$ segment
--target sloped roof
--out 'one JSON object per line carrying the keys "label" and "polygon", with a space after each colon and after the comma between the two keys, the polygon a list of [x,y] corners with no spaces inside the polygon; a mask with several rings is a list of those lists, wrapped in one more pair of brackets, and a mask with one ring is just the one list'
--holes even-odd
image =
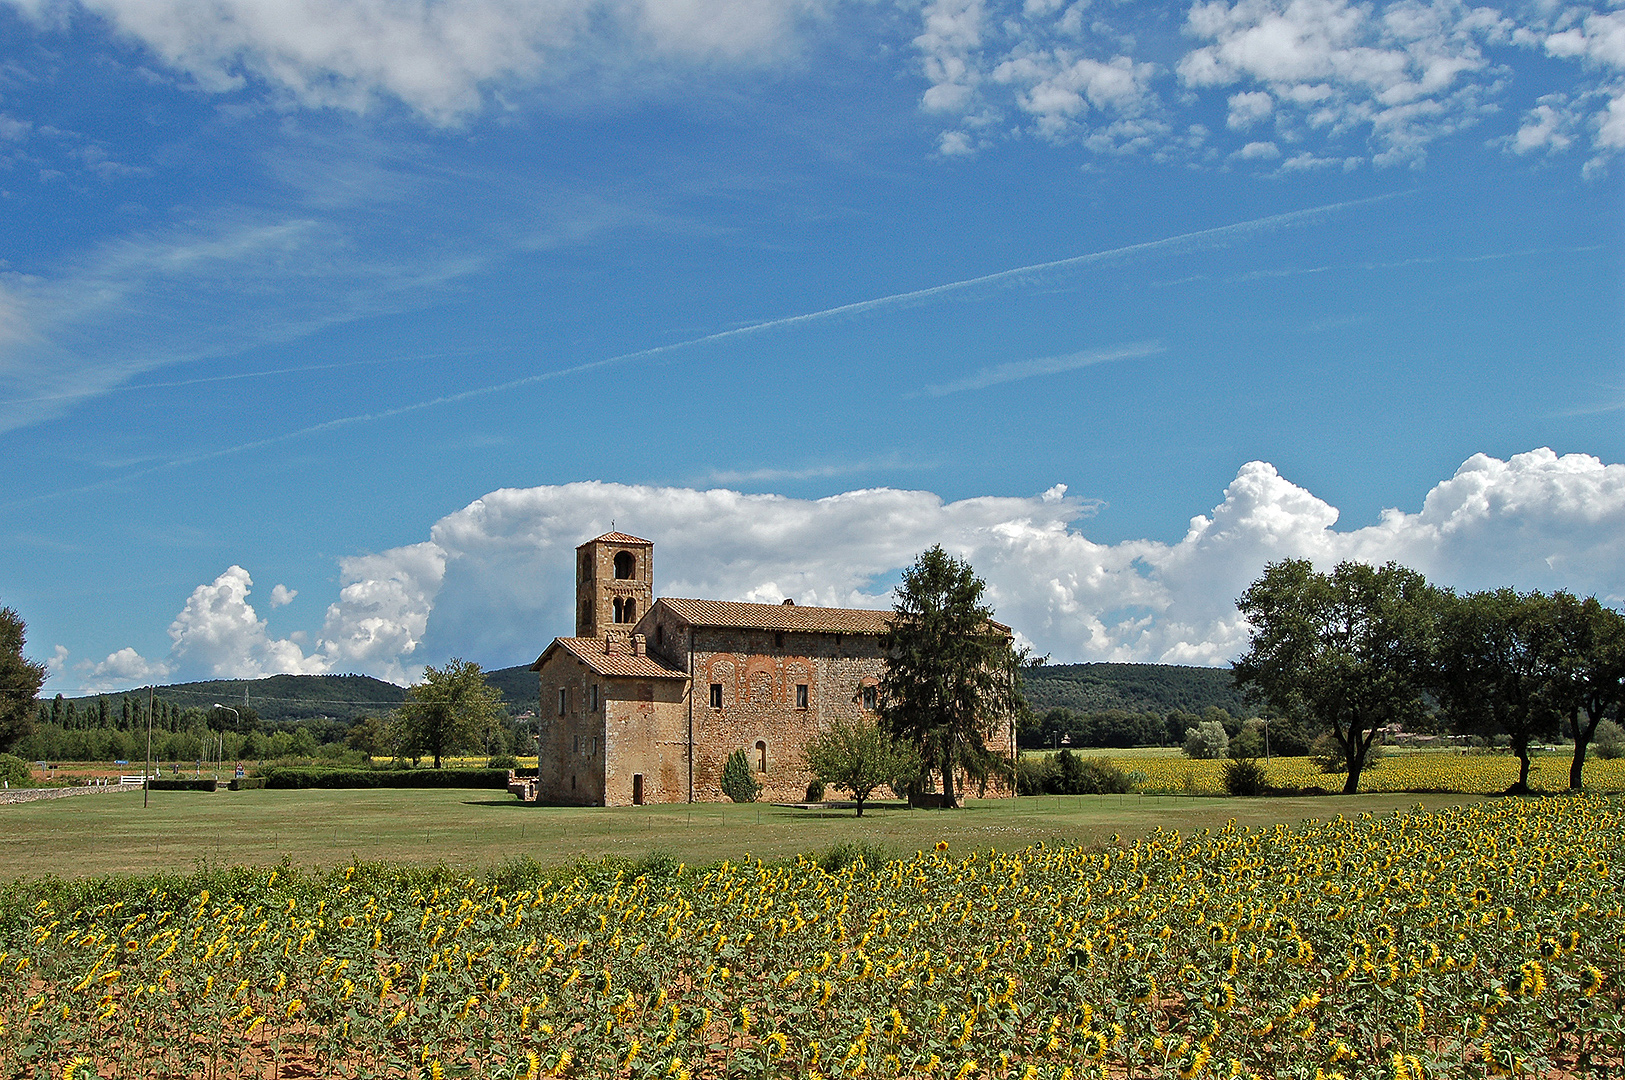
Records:
{"label": "sloped roof", "polygon": [[877,636],[887,633],[892,613],[886,610],[849,609],[778,604],[763,604],[660,597],[655,603],[664,606],[680,619],[693,626],[725,628],[834,633]]}
{"label": "sloped roof", "polygon": [[604,638],[561,637],[555,639],[529,670],[539,671],[554,650],[562,649],[600,675],[606,677],[687,679],[687,673],[666,666],[650,656],[638,655],[621,645],[613,652],[606,652]]}
{"label": "sloped roof", "polygon": [[579,547],[588,544],[602,542],[614,544],[627,544],[652,545],[653,541],[619,532],[610,532],[585,542]]}

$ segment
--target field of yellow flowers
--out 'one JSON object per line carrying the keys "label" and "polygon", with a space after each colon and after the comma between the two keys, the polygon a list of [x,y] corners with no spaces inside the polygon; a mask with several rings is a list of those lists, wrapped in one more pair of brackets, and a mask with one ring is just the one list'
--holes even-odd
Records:
{"label": "field of yellow flowers", "polygon": [[[1361,772],[1360,791],[1369,793],[1410,792],[1489,794],[1504,792],[1518,779],[1519,762],[1508,754],[1463,754],[1432,751],[1428,752],[1391,754]],[[1179,792],[1204,795],[1224,794],[1224,760],[1194,760],[1173,755],[1124,758],[1114,763],[1129,773],[1134,790],[1144,792]],[[1322,773],[1313,758],[1276,758],[1267,763],[1268,783],[1273,787],[1286,789],[1323,788],[1340,791],[1345,776]],[[1538,756],[1531,765],[1530,786],[1532,791],[1560,792],[1568,787],[1570,759],[1567,754]],[[1625,792],[1625,759],[1607,760],[1594,759],[1586,762],[1584,775],[1587,789],[1601,792]]]}
{"label": "field of yellow flowers", "polygon": [[1054,846],[956,856],[939,849],[879,866],[856,861],[831,874],[807,857],[781,866],[745,859],[702,870],[652,861],[632,870],[599,864],[551,872],[514,865],[483,879],[370,863],[330,871],[219,869],[184,878],[23,882],[0,889],[0,1076],[63,1079],[101,1077],[689,1077],[1174,1078],[1378,1078],[1617,1075],[1621,1060],[1625,808],[1617,798],[1586,795],[1504,800],[1444,810],[1183,835],[1168,831],[1096,850]]}

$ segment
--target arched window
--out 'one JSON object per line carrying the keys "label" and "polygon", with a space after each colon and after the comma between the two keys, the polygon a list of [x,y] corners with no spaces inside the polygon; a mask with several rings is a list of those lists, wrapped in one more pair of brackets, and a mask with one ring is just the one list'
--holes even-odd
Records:
{"label": "arched window", "polygon": [[630,597],[624,600],[623,611],[623,621],[627,623],[632,623],[636,621],[636,601]]}
{"label": "arched window", "polygon": [[612,602],[612,621],[618,624],[626,621],[624,617],[623,598],[615,597]]}
{"label": "arched window", "polygon": [[619,580],[629,580],[635,578],[636,562],[635,556],[630,551],[619,551],[614,558],[614,566],[615,578]]}
{"label": "arched window", "polygon": [[765,741],[758,740],[755,746],[757,757],[757,771],[763,773],[767,772],[767,745]]}

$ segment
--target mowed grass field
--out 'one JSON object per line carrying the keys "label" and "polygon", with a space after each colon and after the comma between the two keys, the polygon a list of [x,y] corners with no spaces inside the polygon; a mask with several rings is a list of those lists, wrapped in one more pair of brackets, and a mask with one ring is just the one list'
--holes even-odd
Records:
{"label": "mowed grass field", "polygon": [[618,808],[557,808],[524,806],[502,791],[412,789],[404,790],[265,790],[210,793],[153,791],[147,808],[138,790],[0,806],[0,878],[184,872],[206,865],[270,865],[286,858],[299,865],[334,866],[360,858],[483,869],[523,855],[548,866],[608,856],[634,858],[660,852],[697,866],[750,855],[771,860],[824,851],[845,841],[881,845],[894,855],[908,855],[945,840],[952,851],[1018,850],[1035,843],[1103,844],[1115,833],[1132,839],[1161,827],[1188,832],[1236,823],[1259,826],[1425,805],[1430,809],[1477,800],[1469,796],[1372,795],[1242,799],[1144,795],[1035,797],[970,801],[962,810],[934,811],[874,807],[860,820],[850,811],[802,811],[759,804],[687,804]]}

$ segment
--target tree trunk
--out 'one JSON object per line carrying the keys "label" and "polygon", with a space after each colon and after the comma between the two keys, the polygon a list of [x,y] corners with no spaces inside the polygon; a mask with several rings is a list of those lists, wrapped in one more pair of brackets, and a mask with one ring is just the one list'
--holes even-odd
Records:
{"label": "tree trunk", "polygon": [[942,766],[943,778],[944,808],[956,808],[957,804],[954,788],[953,759],[951,754],[945,754]]}
{"label": "tree trunk", "polygon": [[860,818],[863,816],[863,807],[864,799],[861,795],[856,798],[857,808],[856,816]]}
{"label": "tree trunk", "polygon": [[1528,777],[1530,769],[1530,754],[1528,744],[1525,740],[1514,748],[1520,763],[1520,774],[1513,791],[1520,794],[1529,792]]}
{"label": "tree trunk", "polygon": [[1587,709],[1588,723],[1581,725],[1579,718],[1581,709],[1575,708],[1570,715],[1570,729],[1574,742],[1574,753],[1570,769],[1569,790],[1581,791],[1583,770],[1589,745],[1604,714],[1600,709],[1594,713]]}
{"label": "tree trunk", "polygon": [[1359,778],[1364,766],[1371,738],[1361,739],[1359,726],[1351,725],[1347,740],[1344,744],[1348,770],[1342,794],[1358,794]]}

